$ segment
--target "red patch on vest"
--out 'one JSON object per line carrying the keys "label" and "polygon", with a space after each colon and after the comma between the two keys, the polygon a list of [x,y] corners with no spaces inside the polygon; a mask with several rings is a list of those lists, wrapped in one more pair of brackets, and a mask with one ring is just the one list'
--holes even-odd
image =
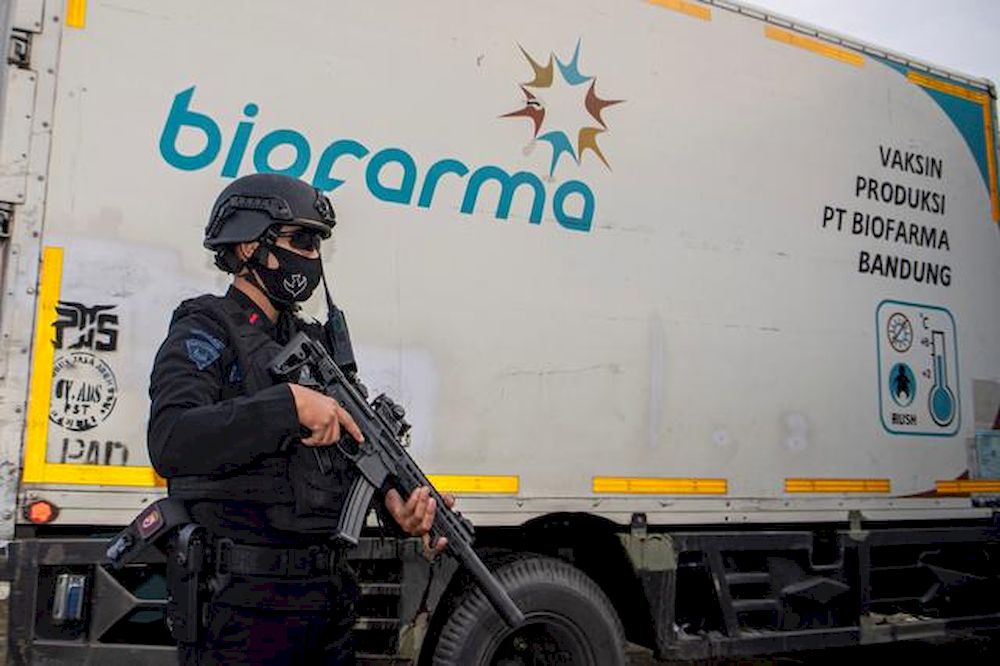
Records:
{"label": "red patch on vest", "polygon": [[249,323],[251,324],[255,324],[259,318],[258,314],[256,313],[251,313],[249,319]]}

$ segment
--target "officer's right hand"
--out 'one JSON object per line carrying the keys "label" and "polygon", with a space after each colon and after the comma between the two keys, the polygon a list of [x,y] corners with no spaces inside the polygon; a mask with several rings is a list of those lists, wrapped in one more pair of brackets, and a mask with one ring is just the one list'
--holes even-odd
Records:
{"label": "officer's right hand", "polygon": [[335,400],[314,390],[295,384],[289,384],[295,403],[298,419],[301,425],[310,431],[311,435],[301,440],[306,446],[325,446],[334,444],[340,440],[342,427],[358,442],[364,442],[364,437],[356,423],[348,412]]}

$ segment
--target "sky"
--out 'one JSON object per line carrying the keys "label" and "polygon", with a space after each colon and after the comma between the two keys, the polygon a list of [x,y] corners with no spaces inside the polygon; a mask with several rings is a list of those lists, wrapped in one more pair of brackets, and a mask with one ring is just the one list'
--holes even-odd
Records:
{"label": "sky", "polygon": [[946,67],[964,74],[990,79],[1000,87],[1000,0],[744,0],[747,4],[792,18],[913,57],[920,61]]}

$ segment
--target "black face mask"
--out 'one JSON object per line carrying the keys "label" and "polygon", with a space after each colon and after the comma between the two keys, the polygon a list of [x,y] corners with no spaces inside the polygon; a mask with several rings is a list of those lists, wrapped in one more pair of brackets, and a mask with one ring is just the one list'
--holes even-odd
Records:
{"label": "black face mask", "polygon": [[322,264],[319,258],[307,258],[281,247],[272,245],[268,248],[278,260],[279,266],[275,269],[269,268],[264,261],[258,261],[255,269],[268,295],[275,304],[288,306],[294,303],[307,300],[320,282],[322,274]]}

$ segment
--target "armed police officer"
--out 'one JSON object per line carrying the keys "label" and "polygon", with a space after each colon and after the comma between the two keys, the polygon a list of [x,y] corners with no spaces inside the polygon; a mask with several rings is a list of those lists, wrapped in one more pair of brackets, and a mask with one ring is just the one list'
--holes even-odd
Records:
{"label": "armed police officer", "polygon": [[[337,455],[338,467],[318,481],[301,470],[312,461],[307,447],[332,446],[346,433],[359,442],[363,436],[351,416],[333,399],[300,385],[275,382],[267,372],[270,361],[291,337],[301,330],[329,347],[334,346],[322,325],[304,322],[294,313],[324,279],[319,247],[335,227],[334,209],[322,192],[298,180],[277,174],[255,174],[235,180],[217,198],[205,233],[204,246],[215,253],[215,265],[235,277],[225,296],[206,295],[183,302],[174,312],[168,333],[157,355],[151,375],[148,444],[153,466],[168,482],[169,496],[183,500],[192,518],[209,535],[204,549],[207,599],[194,608],[181,592],[175,557],[168,563],[169,617],[175,624],[199,623],[196,641],[179,643],[180,661],[186,664],[337,664],[354,662],[351,638],[358,584],[339,546],[330,541],[344,496],[356,473]],[[394,489],[384,495],[384,509],[405,533],[426,538],[437,508],[424,487],[403,500]],[[320,497],[326,513],[304,512],[302,507]]]}

